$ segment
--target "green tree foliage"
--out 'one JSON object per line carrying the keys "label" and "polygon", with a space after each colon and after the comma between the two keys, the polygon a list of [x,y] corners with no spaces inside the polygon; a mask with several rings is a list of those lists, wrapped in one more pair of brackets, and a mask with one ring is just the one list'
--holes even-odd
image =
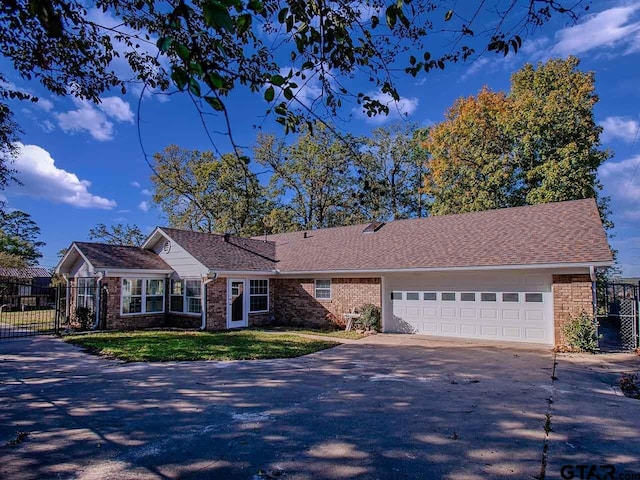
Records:
{"label": "green tree foliage", "polygon": [[23,268],[28,266],[27,262],[23,259],[13,254],[10,254],[0,250],[0,267],[11,268]]}
{"label": "green tree foliage", "polygon": [[485,88],[475,97],[459,99],[447,113],[445,121],[431,128],[423,145],[429,153],[425,189],[432,199],[432,213],[436,215],[594,197],[598,199],[605,225],[610,226],[607,220],[607,198],[599,198],[601,187],[596,170],[611,154],[601,149],[599,137],[602,130],[594,121],[593,108],[598,99],[595,93],[593,73],[578,71],[579,61],[574,56],[564,60],[553,60],[535,67],[529,64],[513,74],[510,93],[492,92]]}
{"label": "green tree foliage", "polygon": [[[575,3],[562,0],[517,1],[497,0],[465,10],[453,0],[430,0],[421,2],[372,0],[333,2],[298,0],[141,0],[99,0],[94,3],[97,9],[115,17],[115,21],[99,20],[89,14],[83,0],[5,0],[0,8],[0,51],[23,79],[36,79],[48,90],[58,95],[70,95],[98,102],[101,94],[115,88],[125,90],[133,83],[141,83],[164,91],[173,86],[206,104],[215,111],[226,111],[225,98],[239,86],[261,94],[268,105],[268,112],[289,130],[297,127],[302,112],[310,112],[309,104],[298,97],[300,87],[313,80],[323,86],[317,102],[333,114],[345,99],[354,99],[371,115],[388,112],[389,105],[371,90],[399,100],[389,65],[415,76],[466,59],[477,51],[487,50],[506,54],[519,48],[522,42],[520,35],[530,26],[541,26],[557,13],[576,20]],[[435,30],[446,33],[453,46],[442,53],[427,50],[427,41]],[[357,75],[366,81],[360,91],[349,91],[339,79]],[[115,63],[124,59],[131,71],[119,71]],[[6,88],[12,96],[20,93]]]}
{"label": "green tree foliage", "polygon": [[[89,239],[96,240],[109,244],[116,245],[139,246],[143,243],[146,237],[137,225],[119,224],[108,226],[103,223],[100,223],[89,230]],[[65,254],[61,252],[63,257]]]}
{"label": "green tree foliage", "polygon": [[155,173],[151,178],[155,188],[153,200],[165,214],[171,227],[207,232],[228,232],[238,235],[247,236],[258,235],[264,232],[264,218],[270,210],[270,205],[256,175],[234,155],[223,155],[219,158],[212,153],[185,149],[172,145],[154,156]]}
{"label": "green tree foliage", "polygon": [[409,124],[398,124],[390,127],[380,127],[374,130],[371,136],[359,139],[360,144],[358,148],[360,154],[355,159],[355,174],[353,196],[359,205],[363,220],[385,220],[418,217],[426,215],[426,202],[423,191],[425,152],[420,146],[420,138],[416,133],[416,126]]}
{"label": "green tree foliage", "polygon": [[37,240],[40,235],[40,229],[27,213],[16,210],[9,213],[3,212],[0,216],[0,251],[7,255],[21,259],[28,265],[36,265],[38,260],[42,255],[38,249],[46,244]]}
{"label": "green tree foliage", "polygon": [[353,213],[353,201],[350,197],[351,169],[356,152],[352,149],[353,144],[341,140],[330,130],[320,124],[315,124],[313,129],[303,126],[299,136],[289,145],[272,135],[259,134],[254,152],[254,157],[258,164],[268,169],[271,173],[270,187],[272,195],[279,199],[276,216],[284,221],[284,230],[297,229],[312,229],[336,226],[353,223],[350,218]]}

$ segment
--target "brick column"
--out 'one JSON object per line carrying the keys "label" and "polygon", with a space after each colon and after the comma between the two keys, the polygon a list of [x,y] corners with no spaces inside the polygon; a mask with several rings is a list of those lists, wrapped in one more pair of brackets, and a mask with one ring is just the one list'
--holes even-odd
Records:
{"label": "brick column", "polygon": [[206,329],[212,331],[226,330],[227,326],[226,320],[227,308],[227,278],[221,277],[212,281],[206,285]]}
{"label": "brick column", "polygon": [[575,274],[571,275],[553,275],[554,326],[555,334],[555,345],[564,345],[565,341],[562,331],[562,327],[567,323],[569,317],[577,315],[583,312],[592,315],[593,311],[592,283],[589,274]]}

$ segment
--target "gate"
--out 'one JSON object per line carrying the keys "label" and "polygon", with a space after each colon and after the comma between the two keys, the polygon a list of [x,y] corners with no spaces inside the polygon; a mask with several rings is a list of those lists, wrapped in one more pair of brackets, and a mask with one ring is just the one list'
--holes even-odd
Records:
{"label": "gate", "polygon": [[607,283],[598,287],[597,297],[598,301],[598,319],[601,326],[600,332],[603,336],[604,343],[608,343],[615,348],[616,341],[621,350],[634,350],[638,348],[640,320],[639,314],[640,306],[640,285],[636,284],[614,283]]}
{"label": "gate", "polygon": [[62,287],[43,286],[35,284],[10,281],[0,281],[0,339],[13,338],[46,334],[59,334],[61,318],[61,299],[65,293]]}

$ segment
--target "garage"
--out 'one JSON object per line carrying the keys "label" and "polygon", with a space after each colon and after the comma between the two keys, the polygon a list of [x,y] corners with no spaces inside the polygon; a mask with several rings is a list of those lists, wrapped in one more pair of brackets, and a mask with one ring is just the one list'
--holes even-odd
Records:
{"label": "garage", "polygon": [[422,273],[391,275],[384,279],[385,332],[410,333],[450,337],[550,344],[554,343],[552,284],[552,274],[544,272],[503,271],[499,272],[478,272]]}

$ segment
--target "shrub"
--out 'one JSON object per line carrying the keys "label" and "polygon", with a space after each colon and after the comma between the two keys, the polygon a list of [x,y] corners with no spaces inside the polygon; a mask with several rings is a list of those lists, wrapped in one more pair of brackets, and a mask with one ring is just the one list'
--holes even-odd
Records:
{"label": "shrub", "polygon": [[372,304],[364,304],[360,309],[360,317],[354,320],[354,325],[357,329],[361,329],[367,331],[379,331],[380,327],[380,323],[381,315],[380,309],[376,306]]}
{"label": "shrub", "polygon": [[582,352],[589,352],[593,353],[599,350],[597,328],[598,324],[594,317],[583,311],[579,315],[569,317],[568,321],[563,327],[563,333],[567,343],[574,350]]}
{"label": "shrub", "polygon": [[75,316],[77,321],[79,325],[79,330],[84,331],[89,329],[94,319],[93,311],[89,308],[85,307],[78,307],[75,311]]}

